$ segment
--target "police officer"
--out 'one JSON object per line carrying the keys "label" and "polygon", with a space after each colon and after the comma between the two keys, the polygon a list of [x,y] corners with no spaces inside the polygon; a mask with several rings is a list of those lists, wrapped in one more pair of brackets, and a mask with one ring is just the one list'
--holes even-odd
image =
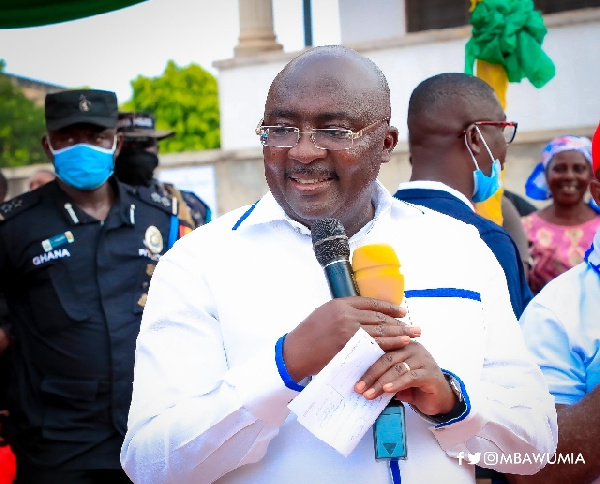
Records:
{"label": "police officer", "polygon": [[154,172],[159,162],[158,156],[159,146],[158,142],[177,134],[171,131],[160,131],[155,129],[155,118],[150,114],[134,112],[119,112],[118,131],[123,137],[123,146],[115,161],[115,173],[119,180],[133,186],[146,186],[152,188],[158,195],[170,197],[179,205],[179,217],[194,228],[209,222],[211,218],[211,212],[209,206],[192,191],[180,190],[171,184],[160,182],[154,177]]}
{"label": "police officer", "polygon": [[41,142],[55,169],[57,179],[0,205],[0,290],[7,298],[14,341],[14,374],[9,397],[9,418],[2,430],[17,456],[17,484],[129,482],[119,465],[119,453],[125,430],[132,389],[135,343],[150,281],[155,265],[182,230],[169,198],[153,197],[150,190],[121,184],[113,175],[114,158],[122,144],[116,130],[118,111],[116,94],[99,90],[72,90],[47,95],[45,102],[46,134]]}

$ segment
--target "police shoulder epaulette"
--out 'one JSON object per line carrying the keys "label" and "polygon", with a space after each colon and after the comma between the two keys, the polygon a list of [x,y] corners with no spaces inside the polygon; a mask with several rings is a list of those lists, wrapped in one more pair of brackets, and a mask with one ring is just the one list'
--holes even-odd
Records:
{"label": "police shoulder epaulette", "polygon": [[1,204],[0,205],[0,221],[7,220],[29,208],[38,204],[41,199],[37,191],[30,191],[17,196]]}
{"label": "police shoulder epaulette", "polygon": [[173,204],[173,200],[168,196],[162,195],[156,191],[148,187],[140,186],[134,189],[136,194],[138,198],[147,203],[151,205],[159,208],[169,213],[177,214],[177,207]]}

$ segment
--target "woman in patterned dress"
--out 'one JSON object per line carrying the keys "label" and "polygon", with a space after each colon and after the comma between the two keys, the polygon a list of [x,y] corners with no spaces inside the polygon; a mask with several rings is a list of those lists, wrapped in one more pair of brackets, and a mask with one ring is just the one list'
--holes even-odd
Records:
{"label": "woman in patterned dress", "polygon": [[591,245],[594,235],[600,226],[600,214],[584,200],[592,177],[591,156],[591,142],[587,137],[569,136],[561,136],[551,141],[542,152],[542,159],[526,183],[526,192],[529,197],[539,200],[552,199],[552,204],[523,218],[523,224],[529,241],[532,265],[529,271],[528,279],[532,292],[538,293],[545,284],[560,274],[583,261],[585,252]]}

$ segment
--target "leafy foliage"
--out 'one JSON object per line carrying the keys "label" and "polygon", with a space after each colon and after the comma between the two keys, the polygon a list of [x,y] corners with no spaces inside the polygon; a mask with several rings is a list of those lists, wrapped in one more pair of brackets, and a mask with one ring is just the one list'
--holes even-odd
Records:
{"label": "leafy foliage", "polygon": [[40,163],[44,163],[48,161],[41,145],[40,141],[45,132],[44,109],[37,106],[22,93],[3,72],[5,64],[0,58],[0,167],[12,167]]}
{"label": "leafy foliage", "polygon": [[122,105],[120,110],[142,112],[155,115],[156,121],[156,130],[176,131],[176,136],[160,141],[160,148],[162,153],[201,150],[220,147],[219,111],[217,81],[211,74],[196,64],[191,64],[184,68],[178,67],[173,60],[169,60],[162,75],[154,78],[139,76],[130,83],[134,91],[133,98]]}

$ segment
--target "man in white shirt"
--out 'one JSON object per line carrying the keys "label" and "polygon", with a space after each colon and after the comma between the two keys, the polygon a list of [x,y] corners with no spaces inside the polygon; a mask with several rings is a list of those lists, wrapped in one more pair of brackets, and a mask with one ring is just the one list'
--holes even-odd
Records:
{"label": "man in white shirt", "polygon": [[[556,443],[555,409],[540,371],[528,355],[512,310],[503,271],[474,228],[440,214],[396,201],[376,180],[381,163],[388,162],[399,135],[391,125],[388,81],[373,62],[345,46],[315,47],[291,61],[273,80],[257,132],[264,147],[265,172],[270,191],[254,205],[234,210],[183,238],[159,263],[153,277],[137,344],[134,394],[120,462],[135,483],[222,483],[391,482],[474,482],[474,470],[466,458],[497,455],[486,464],[501,471],[533,473],[544,463],[515,464],[499,457],[504,453],[553,453]],[[407,459],[400,461],[375,460],[372,434],[367,432],[347,459],[302,427],[286,406],[341,349],[360,327],[372,336],[385,353],[355,385],[355,391],[371,401],[386,391],[411,406],[406,408]],[[406,298],[414,328],[397,322],[406,312],[393,304],[357,296],[332,300],[323,270],[314,257],[310,229],[314,221],[331,217],[342,221],[352,249],[379,241],[391,244],[400,259],[406,283]]]}

